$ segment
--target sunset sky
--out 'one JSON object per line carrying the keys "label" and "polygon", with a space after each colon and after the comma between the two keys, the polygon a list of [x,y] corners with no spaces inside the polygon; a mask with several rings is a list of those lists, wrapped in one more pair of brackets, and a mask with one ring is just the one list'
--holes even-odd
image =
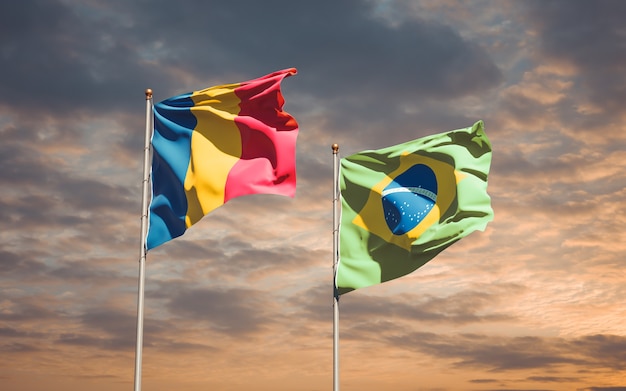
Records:
{"label": "sunset sky", "polygon": [[297,149],[297,190],[295,198],[259,194],[235,199],[209,214],[184,235],[149,252],[146,271],[143,391],[326,391],[332,389],[332,251],[333,143],[340,144],[339,156],[397,144],[434,133],[467,127],[482,119],[494,149],[488,188],[495,216],[484,232],[474,232],[410,275],[343,295],[340,304],[340,377],[342,391],[626,391],[626,2],[617,0],[519,1],[386,0],[244,1],[22,0],[0,2],[0,390],[132,391],[135,354],[142,168],[146,88],[153,88],[155,101],[213,85],[247,80],[295,66],[299,74],[284,80],[285,110],[296,118],[300,127]]}

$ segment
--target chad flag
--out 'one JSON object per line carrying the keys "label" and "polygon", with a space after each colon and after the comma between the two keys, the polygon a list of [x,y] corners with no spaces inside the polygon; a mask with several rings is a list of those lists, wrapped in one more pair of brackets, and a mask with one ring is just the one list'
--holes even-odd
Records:
{"label": "chad flag", "polygon": [[149,227],[146,244],[148,250],[183,234],[187,228],[199,221],[203,216],[233,198],[249,194],[266,193],[294,197],[296,188],[295,154],[298,125],[294,118],[283,110],[284,101],[279,84],[286,77],[296,74],[296,70],[291,68],[245,82],[217,86],[173,97],[156,104],[154,108],[154,133],[152,139],[153,156],[152,165],[152,198],[149,210]]}
{"label": "chad flag", "polygon": [[483,130],[483,122],[479,121],[471,127],[430,136],[379,150],[361,152],[341,160],[341,199],[340,254],[335,283],[340,294],[400,277],[417,269],[453,243],[477,229],[483,230],[494,217],[486,187],[491,158],[491,145]]}

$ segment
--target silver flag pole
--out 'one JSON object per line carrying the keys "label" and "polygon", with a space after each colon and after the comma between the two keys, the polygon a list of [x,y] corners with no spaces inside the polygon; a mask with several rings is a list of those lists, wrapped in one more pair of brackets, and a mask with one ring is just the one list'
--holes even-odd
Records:
{"label": "silver flag pole", "polygon": [[146,121],[144,151],[143,173],[142,196],[141,235],[140,248],[139,271],[137,311],[137,328],[135,366],[134,385],[134,391],[141,391],[142,365],[143,327],[144,309],[144,296],[145,266],[147,249],[145,244],[148,226],[148,205],[150,197],[150,191],[149,187],[150,181],[150,144],[152,135],[153,123],[153,117],[152,113],[153,109],[152,93],[152,89],[146,89],[145,93],[146,97]]}
{"label": "silver flag pole", "polygon": [[339,195],[338,170],[338,152],[339,148],[338,144],[332,144],[334,162],[333,167],[334,176],[333,203],[333,391],[339,391],[339,295],[336,284],[336,279],[338,262],[339,240],[338,209],[339,205],[338,201]]}

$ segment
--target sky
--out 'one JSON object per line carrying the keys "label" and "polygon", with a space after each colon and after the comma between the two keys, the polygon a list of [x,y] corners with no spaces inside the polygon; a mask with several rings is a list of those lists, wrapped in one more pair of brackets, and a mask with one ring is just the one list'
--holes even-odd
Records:
{"label": "sky", "polygon": [[293,66],[299,73],[282,81],[286,109],[299,123],[296,196],[257,195],[238,198],[213,211],[182,236],[149,252],[146,267],[142,389],[146,390],[315,391],[332,390],[332,253],[333,143],[338,143],[341,157],[483,122],[494,149],[488,188],[495,216],[484,232],[474,232],[410,275],[343,295],[340,302],[340,382],[342,391],[504,391],[626,391],[626,281],[624,273],[626,246],[626,2],[616,0],[520,1],[385,0],[245,1],[20,0],[0,2],[0,384],[3,391],[76,390],[132,390],[135,358],[142,175],[146,88],[153,89],[155,101],[218,84],[244,81]]}

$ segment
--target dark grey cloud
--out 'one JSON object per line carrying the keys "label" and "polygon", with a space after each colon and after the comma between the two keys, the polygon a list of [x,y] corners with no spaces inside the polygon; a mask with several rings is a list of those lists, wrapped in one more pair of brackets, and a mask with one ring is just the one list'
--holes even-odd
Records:
{"label": "dark grey cloud", "polygon": [[440,358],[456,359],[455,366],[461,368],[484,368],[489,371],[500,372],[515,370],[557,368],[561,365],[572,365],[588,370],[615,370],[620,371],[626,369],[623,350],[626,337],[611,335],[592,335],[569,339],[531,336],[513,337],[500,337],[492,335],[466,334],[452,336],[426,332],[416,332],[395,335],[392,330],[385,339],[394,345]]}
{"label": "dark grey cloud", "polygon": [[[81,173],[81,168],[72,166],[55,154],[46,152],[46,146],[54,149],[57,144],[60,150],[82,149],[80,137],[76,137],[75,127],[70,126],[65,130],[56,133],[48,145],[43,142],[32,144],[32,139],[37,140],[37,126],[30,122],[24,124],[21,132],[14,126],[8,126],[0,129],[3,140],[0,150],[0,186],[8,190],[0,194],[0,227],[7,232],[18,232],[16,228],[20,229],[23,237],[33,236],[37,233],[48,232],[71,234],[76,238],[76,247],[83,243],[111,242],[111,236],[125,239],[129,236],[120,234],[120,222],[130,221],[130,214],[139,215],[140,197],[137,193],[139,182],[136,189],[123,184],[117,184],[109,178]],[[29,249],[22,247],[19,251],[21,256],[25,256]],[[30,138],[24,137],[24,133],[31,134]]]}
{"label": "dark grey cloud", "polygon": [[25,297],[18,298],[7,298],[4,304],[8,304],[15,310],[3,312],[0,312],[0,321],[1,321],[10,326],[14,322],[28,322],[32,321],[41,322],[51,321],[59,318],[61,315],[52,308],[43,300],[39,300],[39,298]]}
{"label": "dark grey cloud", "polygon": [[557,391],[553,389],[543,389],[545,388],[539,389],[534,389],[522,388],[524,389],[516,388],[500,388],[496,389],[489,389],[479,390],[482,391]]}
{"label": "dark grey cloud", "polygon": [[592,335],[579,338],[572,341],[571,345],[573,349],[580,349],[581,352],[594,358],[596,362],[615,370],[622,370],[626,369],[626,337],[622,336],[597,334],[599,335]]}
{"label": "dark grey cloud", "polygon": [[16,353],[31,353],[40,352],[44,349],[37,343],[27,344],[16,342],[11,342],[4,344],[0,344],[0,351],[1,351],[7,354]]}
{"label": "dark grey cloud", "polygon": [[81,333],[64,333],[60,335],[56,341],[57,344],[64,345],[82,347],[88,347],[109,350],[107,349],[116,350],[120,348],[120,347],[128,349],[133,346],[126,341],[120,343],[120,338],[115,338],[95,336]]}
{"label": "dark grey cloud", "polygon": [[[490,322],[506,322],[514,319],[508,314],[489,312],[489,308],[502,300],[502,290],[518,291],[521,287],[503,287],[499,293],[490,292],[466,291],[444,297],[437,297],[430,295],[422,295],[416,296],[407,294],[391,297],[377,297],[355,294],[342,295],[340,302],[342,323],[350,325],[344,336],[351,339],[370,340],[378,334],[382,323],[396,324],[393,328],[401,328],[400,324],[404,321],[421,324],[438,324],[461,325]],[[320,285],[292,297],[289,302],[293,307],[302,308],[300,316],[313,321],[326,323],[331,316],[332,296],[330,286]]]}
{"label": "dark grey cloud", "polygon": [[[66,333],[59,335],[56,342],[60,344],[91,347],[95,346],[101,349],[107,350],[132,351],[136,344],[136,329],[137,315],[135,311],[122,311],[118,309],[102,307],[104,308],[89,308],[78,317],[87,332],[79,333]],[[181,350],[195,348],[191,346],[184,347],[185,343],[175,342],[175,336],[183,332],[175,323],[170,321],[146,316],[144,320],[144,347],[149,348],[158,346],[159,349],[175,348]],[[205,349],[206,345],[198,343],[195,347]]]}
{"label": "dark grey cloud", "polygon": [[[169,242],[167,246],[162,246],[150,251],[150,255],[155,254],[153,259],[158,258],[158,262],[168,262],[170,259],[179,261],[179,262],[187,260],[195,262],[200,260],[213,259],[218,259],[223,256],[223,252],[220,246],[220,240],[212,237],[207,237],[199,241],[184,240],[183,238]],[[199,227],[191,228],[192,229],[199,229]]]}
{"label": "dark grey cloud", "polygon": [[[117,351],[127,353],[132,352],[136,345],[136,311],[123,311],[113,308],[102,307],[98,308],[90,308],[78,316],[77,320],[84,326],[80,332],[62,333],[55,338],[54,343],[60,345],[80,347],[97,348],[99,353],[106,351]],[[151,350],[167,351],[171,353],[194,350],[198,351],[217,350],[213,347],[201,342],[183,342],[179,337],[187,331],[177,323],[167,319],[162,319],[146,316],[144,320],[144,332],[143,349]]]}
{"label": "dark grey cloud", "polygon": [[473,379],[468,382],[472,383],[479,384],[496,383],[500,381],[496,379],[495,379]]}
{"label": "dark grey cloud", "polygon": [[[130,208],[139,204],[130,200],[133,193],[126,187],[106,184],[96,179],[80,177],[70,173],[63,166],[59,166],[58,160],[49,155],[43,154],[40,150],[27,146],[22,143],[13,143],[10,139],[0,147],[0,165],[4,168],[0,173],[0,183],[9,184],[14,188],[21,187],[24,191],[25,197],[15,201],[19,204],[28,205],[31,213],[48,213],[51,206],[60,206],[50,195],[58,196],[75,209],[100,210],[113,207]],[[34,217],[39,221],[50,220],[41,215]],[[36,193],[47,193],[45,197]],[[26,210],[22,216],[28,218]],[[31,207],[38,204],[38,208]]]}
{"label": "dark grey cloud", "polygon": [[48,267],[42,262],[36,260],[32,254],[30,254],[26,251],[22,251],[20,254],[13,251],[8,251],[0,250],[0,275],[11,276],[15,278],[26,278],[46,274]]}
{"label": "dark grey cloud", "polygon": [[[287,304],[292,308],[298,308],[297,316],[302,319],[306,319],[308,324],[327,324],[332,320],[333,312],[332,304],[333,296],[332,280],[329,279],[329,284],[317,284],[302,291],[288,298]],[[329,278],[332,278],[332,274],[329,274]]]}
{"label": "dark grey cloud", "polygon": [[626,386],[619,386],[615,387],[591,387],[582,389],[579,391],[626,391]]}
{"label": "dark grey cloud", "polygon": [[67,283],[82,283],[87,280],[92,281],[96,284],[101,286],[119,283],[123,277],[119,271],[113,270],[108,270],[100,265],[94,265],[81,260],[82,261],[62,262],[64,263],[59,262],[60,266],[50,269],[48,276],[56,278]]}
{"label": "dark grey cloud", "polygon": [[20,2],[3,3],[0,7],[0,66],[3,71],[0,75],[0,82],[3,86],[0,96],[0,105],[26,110],[33,105],[37,106],[39,112],[66,113],[87,108],[100,111],[121,107],[133,101],[126,93],[132,91],[138,96],[137,105],[141,107],[141,97],[150,79],[155,79],[157,75],[151,71],[151,67],[143,65],[132,42],[123,40],[125,31],[119,28],[116,17],[105,18],[91,17],[88,8],[81,15],[81,4],[71,6],[67,2],[38,0],[27,0]]}
{"label": "dark grey cloud", "polygon": [[483,322],[504,321],[511,320],[509,316],[503,314],[483,313],[489,306],[501,300],[498,294],[493,294],[482,292],[463,291],[464,292],[446,297],[434,297],[429,295],[416,297],[410,295],[388,298],[369,298],[350,300],[350,305],[346,305],[342,311],[342,318],[361,323],[374,319],[403,319],[412,321],[446,323],[459,325]]}
{"label": "dark grey cloud", "polygon": [[333,159],[330,143],[326,149],[318,150],[317,153],[306,153],[298,154],[297,169],[298,180],[296,196],[299,204],[314,204],[325,197],[331,199],[332,195]]}
{"label": "dark grey cloud", "polygon": [[425,97],[442,99],[476,93],[483,89],[495,86],[501,79],[500,71],[479,46],[465,40],[451,28],[434,21],[412,20],[393,27],[372,16],[373,6],[370,1],[354,0],[347,1],[289,2],[284,1],[248,2],[188,1],[177,3],[166,1],[142,2],[107,2],[96,6],[86,3],[29,0],[5,3],[0,8],[2,31],[0,45],[3,90],[0,94],[0,104],[14,108],[36,105],[42,110],[72,112],[79,110],[142,110],[140,96],[148,85],[161,93],[172,94],[184,87],[176,74],[164,71],[175,68],[206,79],[231,72],[233,77],[255,77],[277,69],[295,66],[302,72],[293,82],[303,93],[315,95],[323,104],[331,107],[339,101],[345,109],[367,114],[387,111],[401,100]]}
{"label": "dark grey cloud", "polygon": [[26,338],[24,337],[33,338],[40,338],[47,334],[35,331],[26,331],[8,327],[0,327],[0,336],[7,338]]}
{"label": "dark grey cloud", "polygon": [[[616,0],[595,1],[575,0],[565,2],[554,0],[533,0],[518,3],[526,12],[528,22],[537,29],[542,56],[558,63],[573,65],[578,71],[577,77],[580,81],[580,85],[573,94],[583,94],[587,99],[602,109],[601,116],[613,116],[624,111],[623,103],[626,98],[626,80],[622,77],[626,71],[626,53],[624,46],[623,16],[626,12],[626,3]],[[563,121],[568,122],[566,114],[571,114],[564,111]]]}
{"label": "dark grey cloud", "polygon": [[[139,34],[150,32],[141,39],[163,43],[163,56],[170,61],[188,64],[187,68],[198,74],[222,67],[229,67],[253,74],[260,68],[271,70],[282,64],[303,69],[298,82],[331,99],[337,94],[364,97],[363,93],[373,94],[382,87],[391,87],[401,95],[408,93],[412,96],[434,94],[445,97],[467,93],[482,85],[490,85],[500,79],[499,71],[481,49],[463,39],[450,28],[435,22],[421,21],[408,21],[394,28],[373,17],[375,3],[363,0],[303,2],[298,3],[274,0],[263,2],[236,1],[227,3],[212,1],[190,1],[182,3],[173,3],[165,1],[151,2],[152,6],[144,16],[135,20]],[[172,24],[172,20],[184,20],[193,30],[180,29]],[[146,8],[137,2],[137,6],[130,14],[137,15]],[[176,45],[182,41],[198,45]]]}
{"label": "dark grey cloud", "polygon": [[[158,262],[177,262],[186,268],[186,274],[198,281],[204,278],[217,279],[222,279],[226,276],[230,277],[239,277],[249,280],[265,277],[272,274],[301,273],[304,268],[317,264],[321,258],[329,256],[327,251],[313,250],[299,245],[297,240],[288,237],[281,246],[274,246],[267,248],[260,248],[257,242],[264,239],[251,239],[258,235],[263,236],[264,232],[247,231],[234,233],[218,238],[212,235],[210,225],[218,221],[220,225],[225,223],[221,218],[228,213],[220,213],[219,216],[211,215],[205,217],[208,228],[196,226],[190,228],[191,230],[202,229],[208,229],[208,235],[198,240],[187,240],[183,238],[175,240],[165,246],[160,247],[150,253],[155,255],[150,258]],[[236,210],[243,208],[248,211],[255,207],[227,205],[223,208],[232,208]],[[242,229],[247,226],[245,221],[235,221],[231,223]],[[250,216],[255,214],[251,211]]]}
{"label": "dark grey cloud", "polygon": [[529,13],[530,21],[543,30],[541,36],[542,49],[556,58],[563,58],[570,59],[586,70],[590,70],[597,66],[619,67],[624,57],[623,48],[623,21],[622,16],[626,10],[626,4],[618,0],[605,0],[597,2],[591,2],[584,0],[575,0],[564,2],[556,0],[532,0],[523,3]]}
{"label": "dark grey cloud", "polygon": [[105,332],[109,335],[123,335],[131,333],[136,323],[136,314],[130,312],[122,311],[110,308],[92,308],[81,314],[80,318],[81,322],[85,325],[87,330],[100,330]]}
{"label": "dark grey cloud", "polygon": [[181,286],[174,290],[167,289],[168,296],[164,297],[166,301],[166,307],[171,314],[188,319],[205,322],[215,331],[240,336],[249,336],[262,330],[273,322],[272,317],[266,313],[268,306],[268,297],[263,292],[246,289],[232,289],[186,288]]}
{"label": "dark grey cloud", "polygon": [[292,271],[296,271],[312,264],[320,258],[320,251],[314,251],[294,244],[286,243],[279,248],[273,249],[260,249],[256,248],[247,241],[238,239],[234,240],[228,240],[222,244],[224,250],[229,249],[237,249],[236,251],[228,255],[225,260],[220,262],[219,270],[228,275],[245,274],[250,277],[254,277],[255,273],[274,270],[275,272],[286,273]]}
{"label": "dark grey cloud", "polygon": [[[536,115],[537,112],[545,110],[547,105],[525,96],[518,94],[510,94],[501,100],[501,114],[504,114],[508,118],[516,120],[520,122],[524,122]],[[529,130],[535,130],[532,123],[529,123]]]}
{"label": "dark grey cloud", "polygon": [[0,164],[5,168],[1,172],[0,177],[0,181],[15,185],[31,185],[35,184],[44,185],[50,180],[59,179],[57,175],[56,179],[50,177],[59,174],[54,172],[55,164],[54,160],[49,156],[44,155],[36,149],[25,145],[22,143],[13,142],[8,136],[0,149]]}
{"label": "dark grey cloud", "polygon": [[580,378],[570,377],[548,376],[529,376],[526,380],[538,382],[554,383],[571,382],[576,382],[580,381]]}

